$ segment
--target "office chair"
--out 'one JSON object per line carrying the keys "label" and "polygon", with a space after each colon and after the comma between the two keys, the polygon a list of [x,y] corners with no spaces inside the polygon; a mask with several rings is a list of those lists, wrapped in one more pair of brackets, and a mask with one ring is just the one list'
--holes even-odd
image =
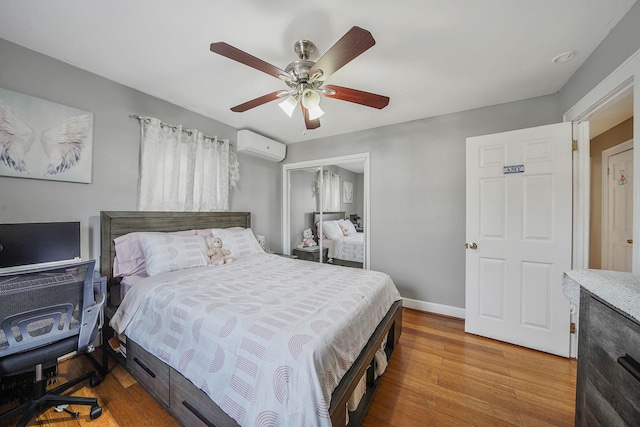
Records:
{"label": "office chair", "polygon": [[[57,358],[75,351],[79,353],[94,351],[91,343],[97,335],[100,309],[104,301],[105,295],[94,296],[93,281],[95,260],[74,262],[45,267],[40,267],[0,274],[0,383],[7,378],[6,384],[20,386],[19,381],[12,382],[11,378],[20,378],[33,373],[32,387],[28,397],[22,396],[20,405],[0,414],[0,422],[21,416],[17,426],[26,426],[31,419],[52,407],[67,408],[63,405],[90,405],[90,420],[98,418],[103,412],[96,399],[61,394],[88,379],[92,388],[102,381],[93,371],[48,391],[46,389],[48,378],[46,371],[51,372],[51,367],[57,367]],[[76,416],[78,414],[64,409]]]}

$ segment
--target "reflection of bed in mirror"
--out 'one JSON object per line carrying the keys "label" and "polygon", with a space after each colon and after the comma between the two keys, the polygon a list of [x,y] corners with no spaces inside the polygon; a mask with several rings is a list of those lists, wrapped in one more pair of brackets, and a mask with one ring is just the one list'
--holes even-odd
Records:
{"label": "reflection of bed in mirror", "polygon": [[[320,212],[314,212],[313,217],[313,225],[312,229],[316,230],[316,237],[318,244],[322,243],[322,246],[329,248],[328,253],[329,263],[337,265],[359,268],[363,267],[365,253],[364,246],[364,232],[356,232],[355,227],[346,217],[345,211],[322,212],[323,232],[323,237],[322,242],[318,238],[319,233],[321,216]],[[351,224],[345,232],[345,227],[337,222],[342,220],[345,226]],[[330,227],[327,223],[331,223],[335,224]]]}
{"label": "reflection of bed in mirror", "polygon": [[[137,380],[185,426],[214,425],[222,426],[261,425],[260,420],[277,424],[294,415],[319,416],[313,423],[299,423],[295,425],[346,426],[355,426],[360,425],[380,378],[374,375],[390,355],[401,333],[401,302],[398,295],[380,304],[381,309],[360,310],[338,294],[342,293],[328,277],[334,275],[334,269],[321,263],[313,264],[262,252],[237,258],[231,263],[218,266],[197,267],[160,273],[142,279],[130,288],[113,319],[119,324],[128,312],[134,316],[123,331],[127,338],[127,367]],[[102,272],[111,278],[117,249],[114,239],[136,232],[177,232],[194,229],[201,231],[223,228],[240,232],[250,228],[250,214],[229,212],[102,212],[101,222],[102,244]],[[362,337],[363,348],[347,337],[352,333],[347,329],[333,330],[329,320],[316,321],[311,317],[301,317],[306,311],[323,312],[305,303],[303,299],[323,302],[338,319],[377,312],[375,318],[364,322],[340,321],[345,325],[357,325],[353,332]],[[325,346],[317,343],[333,342],[325,347],[335,349],[338,344],[328,336],[334,333],[351,346],[349,361],[343,356],[337,361],[340,373],[324,362],[320,372],[298,368],[302,361],[313,360]],[[388,276],[378,272],[352,270],[339,277],[346,284],[344,293],[369,292],[364,288],[389,289]],[[199,345],[187,346],[182,356],[167,351],[179,342],[193,340]],[[271,376],[271,364],[290,353],[298,358],[290,363],[284,359]],[[363,286],[362,282],[375,276],[381,279],[380,286]],[[310,324],[310,332],[301,334],[292,328]],[[237,354],[224,348],[226,342],[237,343]],[[290,414],[280,406],[287,403],[299,409]],[[135,314],[127,308],[136,300],[141,308]],[[312,396],[316,382],[325,392]],[[317,277],[317,286],[309,286],[308,276]],[[294,276],[304,278],[304,284],[289,279]],[[314,380],[313,387],[301,380],[308,377]],[[340,298],[341,304],[334,304],[329,295]],[[155,335],[170,337],[168,341],[154,338]],[[311,296],[302,294],[304,290],[318,294]],[[231,310],[230,302],[243,310]],[[152,323],[154,334],[145,332]],[[198,375],[213,375],[207,381]],[[193,288],[195,295],[184,293]],[[190,232],[183,240],[192,239]],[[200,369],[203,362],[209,369]]]}

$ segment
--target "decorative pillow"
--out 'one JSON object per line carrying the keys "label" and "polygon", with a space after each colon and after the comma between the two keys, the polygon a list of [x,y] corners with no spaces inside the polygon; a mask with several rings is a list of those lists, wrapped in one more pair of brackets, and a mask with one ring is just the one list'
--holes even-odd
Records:
{"label": "decorative pillow", "polygon": [[167,233],[156,232],[150,233],[134,232],[118,237],[114,239],[116,255],[114,261],[113,273],[115,277],[121,277],[133,275],[146,275],[145,258],[140,241],[141,234],[166,234],[182,236],[190,236],[195,235],[195,229],[175,232]]}
{"label": "decorative pillow", "polygon": [[207,255],[207,247],[204,236],[182,236],[166,234],[150,234],[144,233],[139,237],[144,254],[147,274],[151,276],[166,272],[190,268],[207,266],[209,263],[209,259]]}
{"label": "decorative pillow", "polygon": [[211,229],[196,229],[195,232],[196,235],[206,237],[211,237]]}
{"label": "decorative pillow", "polygon": [[233,228],[219,229],[212,229],[210,234],[214,237],[218,237],[222,240],[223,248],[228,249],[231,253],[227,257],[234,259],[238,259],[250,255],[264,253],[264,251],[258,242],[250,228],[232,227]]}
{"label": "decorative pillow", "polygon": [[322,225],[323,232],[330,240],[339,239],[345,236],[344,235],[337,222],[338,221],[322,221]]}
{"label": "decorative pillow", "polygon": [[350,220],[345,219],[343,220],[339,220],[338,223],[343,232],[344,235],[347,236],[355,235],[358,233],[357,232],[354,225]]}

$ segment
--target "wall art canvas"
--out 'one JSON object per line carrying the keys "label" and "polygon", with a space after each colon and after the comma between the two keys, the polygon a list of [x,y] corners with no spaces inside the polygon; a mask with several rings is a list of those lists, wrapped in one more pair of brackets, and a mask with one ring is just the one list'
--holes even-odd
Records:
{"label": "wall art canvas", "polygon": [[90,183],[92,174],[93,114],[85,111],[0,88],[0,175],[5,176],[62,181],[85,183]]}
{"label": "wall art canvas", "polygon": [[345,181],[343,183],[343,203],[353,203],[353,183]]}

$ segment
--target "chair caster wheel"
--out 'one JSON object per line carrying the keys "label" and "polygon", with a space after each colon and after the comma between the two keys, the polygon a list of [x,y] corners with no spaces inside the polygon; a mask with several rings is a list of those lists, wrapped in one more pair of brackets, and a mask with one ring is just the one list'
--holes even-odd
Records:
{"label": "chair caster wheel", "polygon": [[102,414],[102,408],[99,406],[95,406],[91,408],[90,415],[90,419],[93,420],[101,416]]}
{"label": "chair caster wheel", "polygon": [[100,377],[96,376],[90,378],[90,385],[91,387],[95,387],[100,384],[102,380]]}

